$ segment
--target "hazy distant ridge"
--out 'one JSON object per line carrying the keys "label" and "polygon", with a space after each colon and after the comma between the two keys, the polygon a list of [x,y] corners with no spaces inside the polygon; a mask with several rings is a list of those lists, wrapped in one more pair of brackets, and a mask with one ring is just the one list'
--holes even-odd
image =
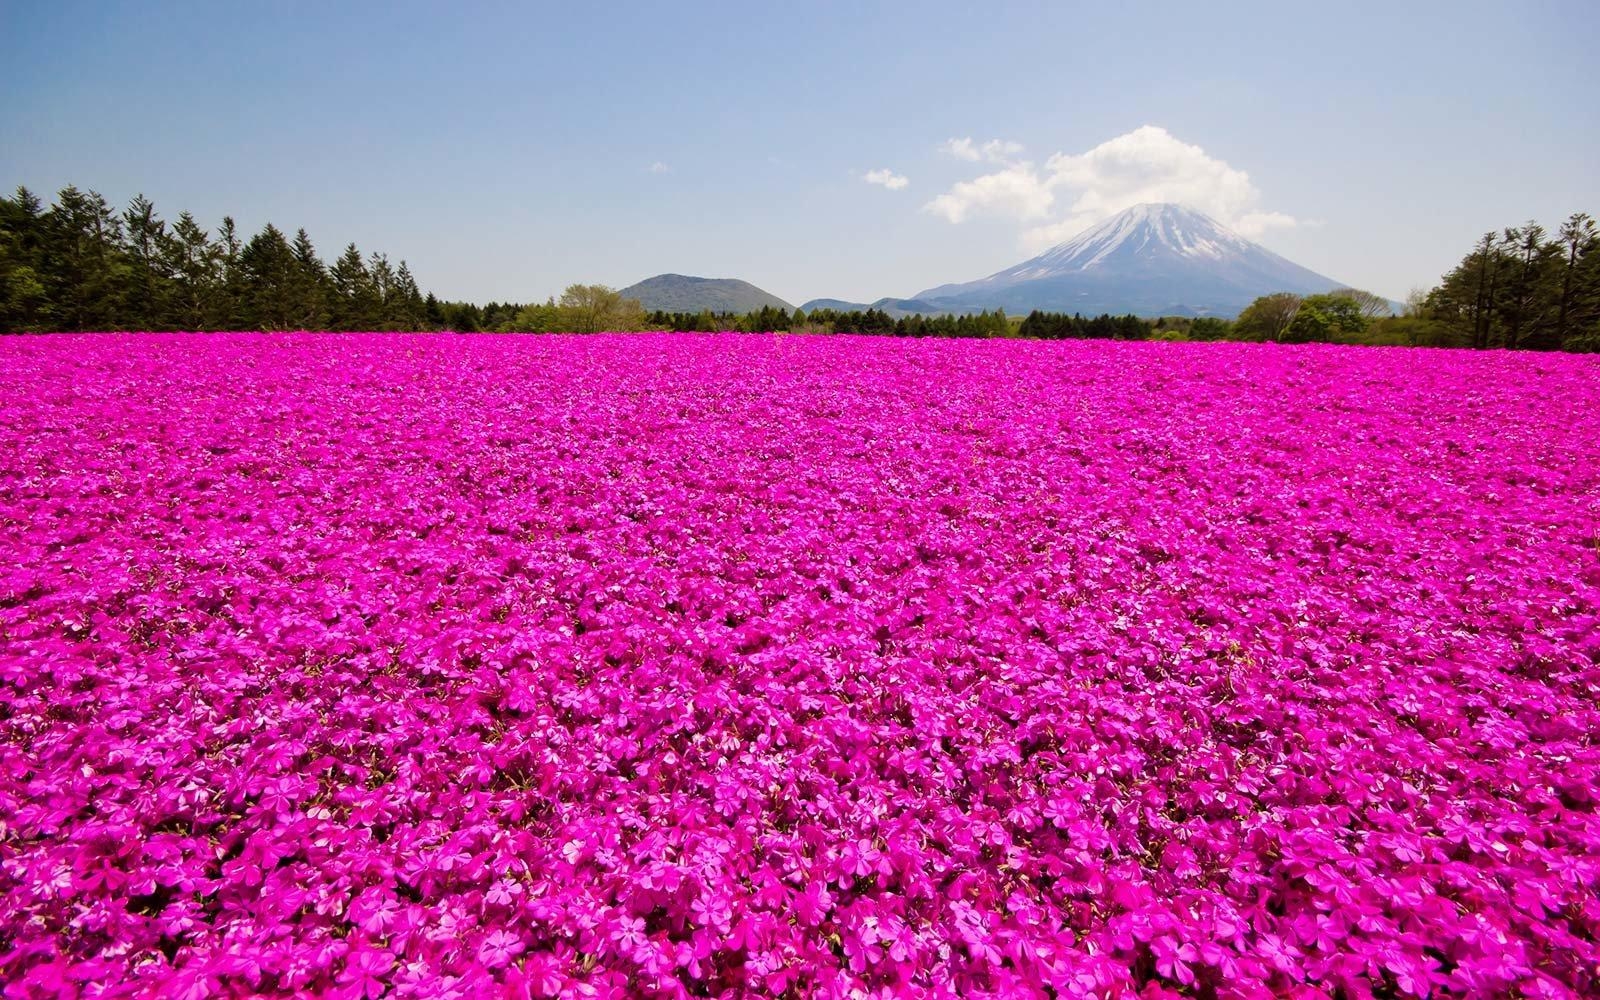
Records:
{"label": "hazy distant ridge", "polygon": [[644,309],[654,311],[694,313],[709,311],[715,313],[745,313],[771,306],[791,313],[794,307],[780,298],[746,281],[730,278],[709,278],[668,273],[648,278],[621,290],[622,296],[639,300]]}
{"label": "hazy distant ridge", "polygon": [[809,314],[819,309],[824,309],[842,312],[865,311],[869,309],[876,309],[896,319],[912,315],[934,316],[947,314],[960,315],[981,311],[957,305],[938,304],[917,299],[903,299],[884,297],[869,303],[860,303],[828,298],[820,298],[807,301],[800,307]]}

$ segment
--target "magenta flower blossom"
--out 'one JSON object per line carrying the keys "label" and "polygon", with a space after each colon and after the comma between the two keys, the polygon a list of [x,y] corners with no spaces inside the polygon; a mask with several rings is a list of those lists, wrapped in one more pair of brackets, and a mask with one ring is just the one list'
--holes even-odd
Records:
{"label": "magenta flower blossom", "polygon": [[6,1000],[89,995],[1058,997],[1567,997],[1600,995],[1600,362],[1579,356],[1294,347],[670,335],[535,337],[308,335],[79,335],[0,340],[0,986]]}
{"label": "magenta flower blossom", "polygon": [[525,946],[517,934],[509,930],[500,929],[489,932],[484,938],[478,949],[478,957],[488,968],[495,969],[502,968],[525,950]]}

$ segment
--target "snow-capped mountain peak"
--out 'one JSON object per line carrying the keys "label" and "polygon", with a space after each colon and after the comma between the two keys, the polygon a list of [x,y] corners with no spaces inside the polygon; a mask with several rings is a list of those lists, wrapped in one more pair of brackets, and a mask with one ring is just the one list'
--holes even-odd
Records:
{"label": "snow-capped mountain peak", "polygon": [[[1099,265],[1119,252],[1140,255],[1174,253],[1184,257],[1221,260],[1230,254],[1248,252],[1252,244],[1203,213],[1172,203],[1143,203],[1129,208],[1061,243],[1025,264],[1000,273],[1015,278],[1031,278],[1069,271],[1084,271]],[[1032,273],[1022,273],[1025,267]]]}
{"label": "snow-capped mountain peak", "polygon": [[1234,314],[1258,295],[1276,291],[1311,292],[1331,290],[1337,283],[1298,265],[1249,240],[1199,211],[1172,203],[1146,203],[1129,208],[1033,258],[979,280],[940,286],[918,293],[914,298],[951,307],[1061,310],[1066,311],[1133,311],[1148,314],[1179,312]]}

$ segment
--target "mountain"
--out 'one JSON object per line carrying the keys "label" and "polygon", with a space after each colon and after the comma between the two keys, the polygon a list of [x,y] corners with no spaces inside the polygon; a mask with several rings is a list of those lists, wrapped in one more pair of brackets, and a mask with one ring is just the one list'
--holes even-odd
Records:
{"label": "mountain", "polygon": [[885,297],[870,303],[855,303],[842,300],[822,298],[814,299],[802,304],[801,308],[808,314],[818,309],[827,309],[839,312],[865,311],[869,309],[877,309],[896,319],[913,315],[933,316],[948,314],[959,315],[983,310],[978,309],[931,303],[917,299],[898,299]]}
{"label": "mountain", "polygon": [[1257,296],[1280,291],[1315,293],[1340,288],[1340,283],[1304,268],[1243,237],[1201,213],[1172,203],[1136,205],[1031,259],[980,280],[938,286],[919,293],[915,298],[949,310],[960,307],[967,311],[1000,307],[1013,314],[1037,310],[1085,314],[1196,315],[1235,316]]}
{"label": "mountain", "polygon": [[709,278],[671,274],[660,274],[620,290],[623,297],[638,299],[645,309],[672,312],[696,313],[701,311],[745,313],[768,306],[792,312],[793,306],[781,299],[745,281],[728,278]]}

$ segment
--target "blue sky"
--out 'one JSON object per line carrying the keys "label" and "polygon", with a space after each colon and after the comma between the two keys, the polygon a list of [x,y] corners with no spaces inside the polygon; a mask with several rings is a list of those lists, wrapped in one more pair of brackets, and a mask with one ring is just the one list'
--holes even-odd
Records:
{"label": "blue sky", "polygon": [[1482,232],[1534,218],[1552,228],[1575,209],[1600,214],[1599,2],[1032,4],[660,4],[583,9],[584,4],[0,3],[0,184],[52,192],[70,181],[121,202],[143,191],[169,219],[185,207],[210,226],[231,212],[243,228],[306,226],[328,258],[347,241],[408,260],[424,286],[450,298],[535,300],[578,280],[623,285],[661,271],[746,278],[793,302],[821,296],[865,300],[991,274],[1136,196],[1191,201],[1313,270],[1396,297],[1438,278]]}

